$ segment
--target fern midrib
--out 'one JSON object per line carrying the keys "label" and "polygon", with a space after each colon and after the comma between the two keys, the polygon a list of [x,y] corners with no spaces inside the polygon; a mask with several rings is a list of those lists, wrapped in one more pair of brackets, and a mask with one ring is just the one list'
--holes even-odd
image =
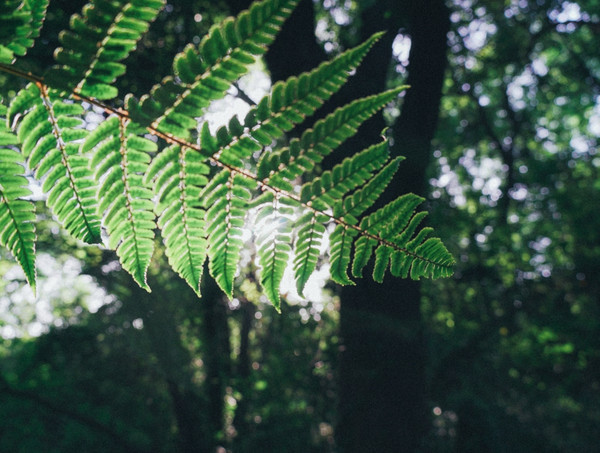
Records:
{"label": "fern midrib", "polygon": [[298,278],[298,281],[306,281],[311,274],[306,275],[306,271],[308,268],[308,263],[310,259],[310,251],[312,247],[314,240],[315,235],[315,231],[314,227],[316,223],[316,216],[313,215],[311,218],[310,229],[311,227],[311,232],[310,237],[308,243],[307,251],[305,259],[302,260],[301,267],[303,270],[300,278]]}
{"label": "fern midrib", "polygon": [[57,141],[57,145],[61,153],[61,160],[66,170],[69,181],[69,185],[74,193],[77,205],[84,221],[87,231],[92,234],[92,238],[95,239],[93,234],[94,228],[90,223],[86,214],[84,206],[78,190],[75,184],[75,181],[66,151],[66,144],[62,136],[61,130],[57,121],[52,103],[49,97],[47,86],[43,84],[38,84],[44,106],[48,113],[50,122],[52,127],[52,131]]}
{"label": "fern midrib", "polygon": [[[233,196],[233,186],[235,173],[231,172],[226,184],[227,190],[226,198],[227,202],[225,209],[227,213],[225,219],[226,231],[225,238],[227,238],[231,229],[231,207]],[[229,247],[229,241],[226,240],[225,243],[224,254],[225,258],[223,262],[224,269],[221,275],[227,280],[227,274]],[[226,281],[227,285],[224,286],[229,289],[233,287],[233,282]]]}
{"label": "fern midrib", "polygon": [[[270,185],[250,172],[219,161],[213,157],[208,157],[211,163],[229,171],[233,174],[237,173],[256,182],[258,186],[264,190],[268,190],[275,194],[283,195],[315,213],[324,215],[335,223],[355,230],[361,235],[373,239],[379,243],[419,260],[426,262],[441,268],[450,269],[453,263],[446,264],[438,263],[430,259],[421,256],[368,231],[364,230],[357,226],[336,218],[330,213],[315,208],[308,203],[302,202],[298,196]],[[146,129],[152,134],[163,139],[169,143],[187,147],[204,155],[203,150],[199,145],[195,144],[161,131],[157,128],[149,125]],[[125,109],[112,107],[96,99],[81,95],[73,92],[75,98],[89,103],[117,116],[122,119],[129,119],[129,114]],[[19,76],[28,80],[34,81],[40,85],[43,85],[43,78],[31,74],[23,71],[0,64],[0,70]]]}
{"label": "fern midrib", "polygon": [[121,160],[122,178],[124,185],[126,203],[126,207],[128,214],[128,220],[132,228],[134,239],[134,245],[136,260],[135,260],[139,275],[144,276],[146,271],[141,266],[141,259],[138,246],[136,225],[134,219],[131,194],[128,174],[129,176],[127,161],[127,135],[126,128],[127,124],[125,119],[120,118],[119,125],[119,135],[120,145],[119,152],[121,155]]}
{"label": "fern midrib", "polygon": [[187,210],[188,212],[187,193],[187,185],[185,180],[186,174],[186,163],[185,158],[188,147],[180,147],[180,165],[181,169],[179,173],[180,187],[180,200],[183,211],[182,218],[185,242],[186,244],[186,256],[195,281],[197,286],[195,289],[199,289],[200,280],[200,276],[197,272],[192,254],[192,246],[189,239],[188,219]]}
{"label": "fern midrib", "polygon": [[[24,239],[21,233],[21,229],[19,227],[20,224],[17,220],[11,207],[10,199],[5,195],[1,183],[0,186],[0,201],[4,200],[8,210],[11,219],[16,228],[17,234],[21,248],[21,253],[26,255],[26,244]],[[30,265],[29,260],[24,260],[27,271],[25,272],[26,276],[33,275],[36,269],[32,269]],[[21,265],[23,265],[22,261],[20,257],[16,257]]]}
{"label": "fern midrib", "polygon": [[[282,243],[284,242],[279,240],[278,228],[277,227],[273,233],[273,247],[272,252],[269,258],[269,269],[272,271],[268,273],[269,277],[269,283],[271,294],[279,294],[279,286],[275,287],[275,280],[273,271],[277,265],[276,261],[277,251],[277,247],[278,243]],[[273,201],[274,213],[279,214],[279,200],[276,196]]]}
{"label": "fern midrib", "polygon": [[43,85],[43,78],[32,73],[23,71],[6,64],[0,63],[0,71],[17,76],[18,77],[25,79],[37,84],[38,86]]}

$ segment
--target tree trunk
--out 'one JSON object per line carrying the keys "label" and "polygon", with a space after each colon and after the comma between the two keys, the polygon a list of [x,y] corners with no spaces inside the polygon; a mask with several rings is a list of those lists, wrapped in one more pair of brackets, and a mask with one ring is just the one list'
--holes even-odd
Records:
{"label": "tree trunk", "polygon": [[220,440],[224,438],[225,406],[224,408],[226,388],[230,383],[232,366],[231,359],[230,331],[228,321],[227,307],[219,288],[214,280],[208,276],[208,270],[205,266],[205,276],[202,288],[203,298],[198,301],[202,315],[201,334],[203,346],[203,358],[206,377],[204,390],[207,398],[207,426],[211,444],[210,451],[214,451]]}
{"label": "tree trunk", "polygon": [[[425,371],[426,360],[420,306],[420,288],[418,283],[389,277],[383,285],[365,278],[354,287],[343,288],[341,300],[340,329],[344,343],[339,378],[339,416],[336,437],[340,452],[411,452],[417,450],[428,428]],[[394,146],[391,152],[406,156],[393,185],[385,195],[387,201],[405,192],[424,194],[426,186],[425,172],[430,160],[430,148],[437,122],[442,86],[446,64],[446,35],[449,28],[449,13],[442,0],[379,0],[361,11],[360,41],[383,29],[388,32],[370,52],[347,86],[334,97],[330,105],[342,105],[358,97],[370,95],[385,90],[392,54],[392,43],[400,27],[405,27],[412,40],[408,82],[412,87],[405,96],[401,115],[393,129]],[[324,56],[314,37],[314,7],[311,0],[302,0],[266,56],[267,64],[275,81],[317,66]],[[331,157],[337,161],[346,155],[351,155],[376,142],[386,124],[380,114],[366,123],[356,135]],[[234,13],[251,3],[246,0],[229,0]]]}
{"label": "tree trunk", "polygon": [[[342,289],[340,327],[344,346],[340,368],[340,393],[339,420],[336,437],[341,452],[417,452],[428,427],[425,366],[426,362],[423,327],[420,310],[420,288],[417,282],[388,277],[383,284],[378,284],[367,278],[359,281],[356,286]],[[386,195],[387,201],[409,191],[423,195],[426,185],[425,172],[430,160],[430,148],[437,122],[441,92],[446,63],[446,34],[449,28],[449,14],[442,0],[434,0],[415,2],[409,0],[402,2],[390,2],[389,8],[393,8],[393,17],[403,18],[412,43],[410,54],[409,76],[407,82],[411,87],[404,99],[401,116],[393,127],[393,154],[407,156]],[[370,13],[370,19],[365,13],[362,26],[381,25],[384,17],[391,15],[380,2]],[[388,68],[382,59],[378,65],[369,64],[364,66],[384,71]],[[389,34],[395,35],[395,29],[389,28]]]}
{"label": "tree trunk", "polygon": [[236,390],[241,393],[242,397],[238,402],[233,422],[235,428],[238,436],[242,439],[250,435],[251,429],[247,419],[249,404],[248,405],[251,395],[251,361],[251,347],[250,336],[255,318],[256,308],[252,302],[246,300],[242,300],[241,315],[240,340],[240,349],[237,361],[235,379],[238,384]]}

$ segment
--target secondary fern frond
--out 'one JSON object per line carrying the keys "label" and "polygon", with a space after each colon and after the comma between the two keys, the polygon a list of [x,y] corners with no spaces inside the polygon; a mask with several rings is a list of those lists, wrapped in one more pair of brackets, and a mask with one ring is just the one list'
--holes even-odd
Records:
{"label": "secondary fern frond", "polygon": [[330,242],[331,249],[330,253],[331,273],[332,279],[338,283],[345,285],[354,283],[347,277],[347,270],[350,264],[351,248],[354,239],[361,231],[350,227],[358,223],[358,216],[371,207],[391,180],[398,167],[400,159],[396,158],[381,170],[362,188],[335,204],[333,208],[333,216],[344,221],[338,224],[331,235]]}
{"label": "secondary fern frond", "polygon": [[3,119],[6,113],[5,105],[0,105],[0,245],[7,247],[23,269],[26,279],[35,292],[36,281],[35,260],[35,216],[33,202],[23,199],[31,195],[27,180],[23,175],[24,157],[14,148],[18,143],[18,138],[7,128]]}
{"label": "secondary fern frond", "polygon": [[111,99],[118,95],[118,89],[112,85],[117,78],[125,73],[126,67],[120,61],[124,60],[135,47],[164,4],[164,0],[132,0],[126,3],[115,0],[94,0],[83,8],[82,15],[74,14],[70,22],[71,30],[62,32],[59,37],[62,47],[56,50],[55,59],[59,64],[48,72],[46,79],[55,86],[71,90],[77,94],[102,100]]}
{"label": "secondary fern frond", "polygon": [[205,210],[201,208],[199,198],[201,190],[208,182],[207,175],[210,169],[200,154],[188,148],[175,145],[164,150],[152,161],[145,175],[145,181],[154,180],[154,193],[158,200],[155,210],[158,216],[158,225],[162,233],[169,262],[175,271],[200,295],[200,286],[203,267],[207,254],[207,248],[205,226]]}
{"label": "secondary fern frond", "polygon": [[89,136],[83,146],[84,151],[92,150],[91,168],[95,169],[94,177],[98,185],[98,213],[103,216],[103,221],[108,231],[109,238],[108,247],[115,249],[124,269],[128,271],[140,286],[150,291],[146,281],[146,274],[154,248],[154,231],[155,225],[151,190],[144,183],[144,177],[151,159],[149,153],[158,150],[155,143],[138,135],[144,131],[127,120],[112,116],[99,126],[95,133]]}
{"label": "secondary fern frond", "polygon": [[150,94],[141,98],[139,105],[132,97],[128,101],[127,107],[133,119],[145,126],[151,125],[164,133],[184,139],[189,138],[189,130],[197,128],[195,118],[201,116],[211,101],[222,98],[233,83],[248,71],[248,67],[256,61],[256,57],[263,55],[283,24],[294,8],[298,0],[265,0],[253,4],[250,9],[241,13],[236,19],[228,18],[220,24],[213,26],[197,47],[190,45],[181,53],[176,56],[173,66],[175,74],[181,82],[169,77],[154,88]]}
{"label": "secondary fern frond", "polygon": [[15,56],[24,56],[29,48],[33,46],[34,38],[38,37],[45,17],[49,0],[5,0],[0,11],[0,23],[3,25],[0,28],[0,63],[10,63],[14,60]]}
{"label": "secondary fern frond", "polygon": [[454,262],[452,257],[438,238],[426,238],[432,232],[432,228],[424,228],[415,234],[419,225],[426,215],[425,212],[414,213],[416,208],[424,199],[413,194],[407,194],[397,199],[361,220],[360,228],[373,234],[382,240],[374,242],[373,237],[363,236],[357,240],[352,272],[357,277],[361,276],[363,268],[371,258],[373,248],[377,246],[374,272],[373,276],[376,281],[381,281],[385,270],[389,267],[393,276],[405,278],[409,276],[414,279],[418,279],[422,277],[433,278],[447,277],[451,275]]}
{"label": "secondary fern frond", "polygon": [[[18,136],[22,146],[23,154],[28,157],[28,164],[37,179],[44,179],[42,189],[48,196],[46,203],[66,229],[73,237],[89,243],[100,243],[100,221],[96,214],[95,190],[87,157],[79,153],[80,142],[88,133],[81,126],[83,109],[80,104],[64,101],[53,92],[42,85],[41,89],[36,84],[31,84],[19,94],[9,110],[11,116],[21,115],[22,119],[18,126]],[[28,108],[24,111],[17,111],[22,107]]]}
{"label": "secondary fern frond", "polygon": [[347,139],[353,136],[361,124],[390,102],[397,98],[398,94],[407,87],[403,86],[382,93],[357,100],[345,106],[339,108],[324,118],[317,121],[311,129],[307,129],[302,135],[300,139],[295,138],[290,141],[289,147],[262,155],[258,167],[258,177],[262,179],[269,184],[284,190],[291,190],[294,179],[301,175],[312,171],[323,159],[336,149]]}
{"label": "secondary fern frond", "polygon": [[216,155],[219,161],[229,165],[238,166],[254,152],[270,144],[312,114],[336,92],[340,89],[347,80],[351,71],[357,67],[373,44],[380,38],[381,34],[376,34],[362,44],[341,54],[332,60],[324,63],[312,71],[302,74],[298,77],[291,77],[284,82],[277,82],[273,87],[270,93],[248,112],[244,121],[244,132],[239,139],[235,133],[230,138],[230,144],[223,145]]}

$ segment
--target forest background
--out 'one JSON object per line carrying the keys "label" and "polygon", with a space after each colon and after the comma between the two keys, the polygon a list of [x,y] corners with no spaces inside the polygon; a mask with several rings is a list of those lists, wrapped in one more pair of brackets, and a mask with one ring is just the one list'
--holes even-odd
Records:
{"label": "forest background", "polygon": [[[600,1],[436,0],[302,1],[265,58],[264,66],[273,82],[304,71],[380,30],[388,31],[332,105],[406,83],[412,86],[400,100],[364,126],[343,151],[350,155],[375,140],[387,124],[394,154],[407,156],[390,196],[411,191],[426,196],[430,222],[459,262],[451,279],[417,282],[389,278],[382,285],[364,279],[355,287],[341,289],[323,281],[324,294],[307,301],[290,295],[279,316],[259,293],[252,271],[239,278],[235,300],[229,301],[208,281],[200,301],[158,258],[149,271],[151,294],[141,291],[119,267],[112,253],[84,247],[65,237],[49,217],[40,234],[38,298],[33,298],[12,262],[1,262],[0,303],[0,451],[246,452],[265,451],[300,452],[528,452],[593,451],[600,433],[600,192],[598,141],[600,134]],[[189,42],[197,42],[213,23],[250,5],[244,0],[214,1],[171,1],[127,63],[132,70],[118,83],[125,90],[144,93],[168,71],[173,55]],[[51,1],[47,21],[29,60],[49,67],[58,32],[83,2]],[[15,79],[0,74],[2,92],[17,88]],[[231,94],[231,102],[245,102],[242,91]],[[258,84],[269,82],[257,73]]]}

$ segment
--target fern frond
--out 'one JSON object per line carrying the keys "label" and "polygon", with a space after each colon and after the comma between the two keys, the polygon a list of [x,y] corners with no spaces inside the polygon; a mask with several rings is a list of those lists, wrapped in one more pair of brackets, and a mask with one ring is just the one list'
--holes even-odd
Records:
{"label": "fern frond", "polygon": [[133,119],[144,126],[150,125],[164,133],[184,139],[189,139],[189,130],[197,128],[195,118],[201,116],[211,101],[222,98],[233,83],[248,71],[248,67],[256,61],[256,57],[264,54],[285,21],[299,0],[265,0],[251,5],[250,9],[241,13],[236,19],[228,18],[218,25],[213,26],[197,47],[190,45],[177,55],[173,64],[174,72],[181,83],[169,77],[154,88],[150,94],[141,98],[138,104],[132,97],[128,101],[127,107]]}
{"label": "fern frond", "polygon": [[[324,211],[332,207],[348,193],[362,186],[372,177],[374,172],[383,167],[389,156],[388,145],[385,141],[346,159],[331,170],[325,172],[318,178],[303,185],[300,197],[301,202],[319,211]],[[314,212],[308,212],[296,222],[300,227],[297,233],[296,252],[294,263],[294,269],[298,292],[301,296],[305,283],[316,267],[326,223],[330,221],[330,217]],[[342,225],[338,225],[333,235],[331,257],[331,273],[334,281],[344,284],[352,284],[347,275],[346,270],[350,262],[350,249],[351,243],[357,232]]]}
{"label": "fern frond", "polygon": [[[48,196],[46,203],[68,232],[74,237],[88,243],[100,243],[100,221],[96,214],[95,190],[91,171],[88,167],[88,158],[79,152],[80,142],[88,133],[81,127],[83,108],[78,104],[62,100],[42,85],[41,88],[31,83],[15,100],[17,107],[13,104],[8,111],[13,115],[24,115],[18,126],[18,136],[22,146],[23,154],[28,157],[28,165],[34,172],[37,179],[44,179],[42,189]],[[29,108],[25,111],[16,111],[21,107]]]}
{"label": "fern frond", "polygon": [[175,145],[164,150],[152,161],[145,175],[145,183],[154,180],[154,193],[158,200],[155,210],[158,216],[158,225],[161,230],[169,263],[173,268],[193,289],[200,297],[200,286],[203,267],[207,254],[207,248],[205,228],[205,210],[200,207],[199,197],[201,190],[208,182],[206,175],[211,171],[200,154],[188,148]]}
{"label": "fern frond", "polygon": [[[22,199],[31,195],[27,180],[23,175],[24,157],[17,151],[9,146],[18,145],[18,139],[6,126],[4,121],[0,121],[0,244],[10,251],[22,268],[29,284],[35,293],[36,280],[35,261],[35,216],[33,202]],[[6,113],[6,107],[0,104],[0,117],[4,117]]]}
{"label": "fern frond", "polygon": [[263,198],[266,202],[259,208],[255,225],[258,233],[256,238],[258,258],[261,270],[260,277],[261,286],[264,290],[266,295],[277,311],[280,311],[280,293],[279,289],[288,261],[289,256],[292,250],[291,246],[293,226],[294,203],[288,205],[289,201],[284,198],[280,199],[271,193],[267,193],[268,197]]}
{"label": "fern frond", "polygon": [[300,139],[295,138],[290,141],[289,148],[282,148],[281,150],[263,154],[259,162],[257,176],[270,184],[284,190],[291,190],[291,182],[300,175],[313,170],[316,165],[337,148],[347,139],[353,136],[357,131],[359,126],[387,104],[397,98],[398,94],[407,87],[403,86],[379,94],[359,99],[339,108],[324,118],[317,121],[311,129],[307,129],[302,135]]}
{"label": "fern frond", "polygon": [[108,246],[115,249],[124,269],[128,271],[141,287],[150,291],[146,281],[146,273],[152,256],[154,245],[153,239],[155,224],[151,189],[144,184],[144,177],[151,159],[149,153],[158,150],[155,143],[138,135],[144,131],[127,120],[112,116],[100,125],[94,134],[90,135],[82,147],[84,151],[93,150],[93,155],[90,165],[95,171],[94,177],[98,184],[98,213],[103,216],[103,221],[109,236]]}
{"label": "fern frond", "polygon": [[[153,253],[155,224],[160,228],[170,264],[199,295],[203,266],[207,258],[210,273],[230,299],[242,250],[247,213],[256,212],[256,244],[260,283],[267,297],[279,311],[281,280],[293,251],[293,274],[300,294],[317,267],[325,235],[329,230],[329,261],[332,279],[341,284],[353,284],[348,274],[358,278],[373,260],[373,279],[380,282],[388,270],[395,276],[436,278],[450,275],[454,261],[439,239],[429,237],[432,229],[419,226],[427,213],[415,211],[423,199],[406,195],[373,212],[369,212],[394,175],[402,157],[391,159],[385,142],[370,147],[317,176],[314,171],[325,158],[356,133],[361,124],[398,96],[405,86],[353,101],[319,120],[286,147],[271,149],[284,135],[313,114],[342,86],[380,36],[380,33],[309,72],[275,83],[271,91],[241,120],[236,116],[214,133],[200,121],[210,103],[222,97],[268,47],[299,0],[261,0],[237,17],[213,27],[197,46],[188,45],[173,61],[173,77],[167,77],[138,102],[130,94],[124,99],[128,111],[102,103],[118,94],[112,83],[126,70],[122,63],[164,4],[164,0],[94,0],[71,19],[70,30],[60,35],[62,47],[56,53],[56,64],[44,79],[4,64],[27,50],[43,19],[47,0],[7,0],[18,9],[0,13],[0,70],[34,82],[17,94],[6,113],[8,126],[16,130],[22,154],[37,178],[42,178],[50,207],[72,235],[92,243],[100,239],[100,217],[108,233],[108,247],[115,249],[123,266],[141,287],[149,290],[145,277]],[[35,285],[33,211],[30,204],[21,198],[29,195],[16,148],[0,148],[0,240],[19,260],[31,282]],[[85,112],[80,104],[67,99],[67,95],[104,109],[110,115],[90,133],[81,126]],[[0,144],[12,146],[16,137],[0,130]],[[157,139],[163,139],[170,145],[158,152]],[[6,31],[16,35],[8,49]],[[258,152],[262,152],[255,172],[253,163]],[[21,13],[29,10],[31,19]]]}
{"label": "fern frond", "polygon": [[252,191],[256,189],[255,183],[237,173],[224,170],[215,176],[205,188],[200,197],[206,210],[206,228],[208,235],[208,246],[209,269],[211,275],[228,297],[232,298],[234,279],[243,246],[242,236],[245,219]]}
{"label": "fern frond", "polygon": [[33,47],[34,38],[38,37],[46,14],[49,0],[5,0],[0,11],[0,22],[2,26],[0,29],[0,63],[13,63],[15,56],[24,56],[29,48]]}
{"label": "fern frond", "polygon": [[273,87],[270,93],[248,112],[244,121],[245,131],[239,140],[236,136],[230,136],[230,144],[221,147],[216,156],[218,160],[228,165],[238,166],[255,152],[270,144],[316,111],[327,100],[344,85],[350,74],[360,63],[366,54],[382,34],[378,33],[360,45],[341,54],[332,60],[323,63],[311,72],[301,74],[299,77],[292,76],[284,82],[277,82]]}
{"label": "fern frond", "polygon": [[133,0],[126,2],[115,0],[93,0],[83,8],[82,15],[75,14],[71,17],[70,26],[71,30],[62,32],[59,37],[62,47],[55,50],[55,58],[59,65],[52,67],[46,76],[46,80],[55,86],[71,90],[75,93],[88,97],[102,100],[111,99],[118,95],[118,89],[112,85],[117,78],[125,73],[125,66],[121,63],[136,47],[137,43],[164,5],[164,0]]}

